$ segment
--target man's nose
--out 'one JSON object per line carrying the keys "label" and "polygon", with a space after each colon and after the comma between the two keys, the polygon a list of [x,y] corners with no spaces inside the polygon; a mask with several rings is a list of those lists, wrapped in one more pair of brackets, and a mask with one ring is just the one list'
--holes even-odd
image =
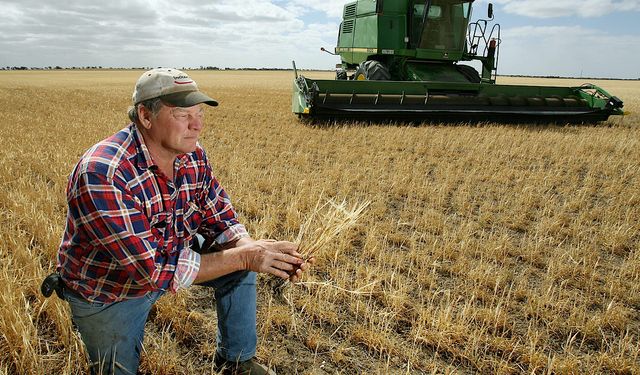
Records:
{"label": "man's nose", "polygon": [[204,125],[204,119],[200,116],[189,115],[189,127],[194,130],[201,130]]}

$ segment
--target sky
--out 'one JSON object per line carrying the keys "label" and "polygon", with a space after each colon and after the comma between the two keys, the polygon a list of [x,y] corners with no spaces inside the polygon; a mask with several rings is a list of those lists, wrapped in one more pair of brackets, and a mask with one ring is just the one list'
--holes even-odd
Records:
{"label": "sky", "polygon": [[[0,67],[11,66],[42,67],[54,66],[71,67],[97,66],[122,68],[166,66],[192,68],[207,66],[238,68],[291,68],[293,59],[299,69],[333,69],[340,59],[320,51],[321,46],[333,51],[344,5],[349,0],[184,0],[177,2],[162,0],[0,0]],[[640,0],[493,0],[495,20],[501,27],[501,41],[498,66],[498,74],[640,79]],[[488,0],[476,0],[472,19],[485,18]]]}

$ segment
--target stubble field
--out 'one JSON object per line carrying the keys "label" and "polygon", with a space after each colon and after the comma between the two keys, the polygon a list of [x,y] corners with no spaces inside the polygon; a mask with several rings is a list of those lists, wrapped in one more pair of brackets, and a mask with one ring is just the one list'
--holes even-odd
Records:
{"label": "stubble field", "polygon": [[[208,110],[201,142],[207,150],[215,171],[254,238],[295,239],[300,227],[319,201],[330,199],[352,205],[370,202],[356,226],[318,254],[318,262],[300,284],[276,288],[271,277],[259,277],[258,357],[282,374],[404,374],[436,373],[529,374],[640,373],[640,81],[593,81],[624,100],[628,116],[597,125],[581,126],[456,125],[426,124],[421,126],[348,124],[341,126],[317,127],[300,123],[290,112],[291,72],[195,72],[190,73],[205,92],[220,100],[220,107]],[[87,371],[80,340],[73,330],[67,304],[54,297],[45,300],[39,293],[40,282],[53,268],[66,214],[65,187],[69,171],[85,149],[127,125],[126,113],[134,83],[142,71],[57,71],[49,72],[0,72],[0,306],[0,374],[81,374]],[[175,295],[162,297],[148,320],[141,370],[144,374],[212,374],[216,329],[215,308],[207,289],[195,287]],[[584,81],[501,78],[498,82],[573,85]],[[331,78],[332,74],[317,72],[308,76]]]}

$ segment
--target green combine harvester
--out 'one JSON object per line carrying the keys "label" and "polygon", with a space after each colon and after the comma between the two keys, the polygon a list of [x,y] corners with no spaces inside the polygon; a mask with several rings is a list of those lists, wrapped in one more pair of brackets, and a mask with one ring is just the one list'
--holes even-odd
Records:
{"label": "green combine harvester", "polygon": [[[334,55],[340,55],[342,62],[337,67],[335,80],[315,80],[299,75],[294,65],[296,77],[293,86],[292,109],[300,118],[319,119],[363,119],[419,121],[453,121],[457,122],[480,121],[579,123],[605,121],[611,115],[623,115],[623,102],[596,85],[588,84],[577,87],[566,87],[507,85],[496,84],[497,66],[500,42],[500,24],[495,24],[490,28],[489,22],[493,20],[493,5],[488,5],[488,18],[469,23],[473,0],[358,0],[345,5]],[[474,67],[460,63],[475,60],[481,68],[480,74]]]}

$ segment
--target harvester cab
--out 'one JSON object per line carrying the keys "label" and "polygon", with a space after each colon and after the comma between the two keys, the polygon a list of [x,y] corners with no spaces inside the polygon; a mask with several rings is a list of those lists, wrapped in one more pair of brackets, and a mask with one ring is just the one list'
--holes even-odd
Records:
{"label": "harvester cab", "polygon": [[622,114],[622,102],[597,86],[587,85],[575,87],[519,86],[496,84],[498,54],[501,42],[500,25],[493,22],[493,6],[489,3],[487,18],[471,22],[473,0],[358,0],[345,5],[335,53],[341,60],[334,80],[313,80],[297,74],[293,85],[292,111],[304,118],[352,118],[451,121],[568,122],[586,122],[606,120],[609,115]]}
{"label": "harvester cab", "polygon": [[340,55],[342,63],[336,74],[336,79],[422,81],[465,82],[479,83],[481,78],[478,72],[470,66],[457,63],[461,61],[478,60],[482,62],[482,81],[494,83],[496,71],[495,56],[499,41],[499,25],[495,25],[487,36],[487,20],[479,20],[470,25],[471,1],[433,0],[414,0],[406,2],[359,1],[345,5],[343,22],[340,27],[336,52]]}

